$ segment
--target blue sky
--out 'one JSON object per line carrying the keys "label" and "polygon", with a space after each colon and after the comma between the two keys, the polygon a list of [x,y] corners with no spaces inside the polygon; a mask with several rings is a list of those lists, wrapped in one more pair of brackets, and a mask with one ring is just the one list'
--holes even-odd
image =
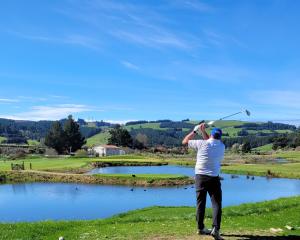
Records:
{"label": "blue sky", "polygon": [[[106,120],[115,121],[168,119],[179,120],[187,118],[194,119],[214,119],[247,108],[252,112],[251,120],[283,120],[300,119],[300,58],[299,1],[280,0],[216,1],[180,0],[143,1],[139,0],[107,0],[83,1],[71,0],[27,1],[8,0],[0,2],[0,117],[37,120],[44,119],[59,119],[71,114],[76,118],[80,117],[89,120]],[[249,119],[241,115],[234,119]]]}

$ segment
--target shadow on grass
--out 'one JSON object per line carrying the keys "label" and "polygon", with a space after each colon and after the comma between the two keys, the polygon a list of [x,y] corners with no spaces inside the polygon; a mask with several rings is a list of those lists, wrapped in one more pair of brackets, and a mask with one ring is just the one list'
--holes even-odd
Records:
{"label": "shadow on grass", "polygon": [[222,234],[222,235],[225,239],[226,240],[226,237],[235,237],[236,239],[247,240],[299,240],[300,238],[300,236],[293,235],[283,236],[260,236],[240,234]]}

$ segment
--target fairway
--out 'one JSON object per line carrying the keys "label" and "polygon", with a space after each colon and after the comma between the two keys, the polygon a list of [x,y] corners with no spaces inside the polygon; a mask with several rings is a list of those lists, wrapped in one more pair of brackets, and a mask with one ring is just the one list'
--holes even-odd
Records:
{"label": "fairway", "polygon": [[274,177],[295,178],[300,178],[300,163],[289,163],[285,164],[239,164],[227,166],[223,166],[222,168],[222,172],[227,173],[241,174],[250,175],[254,175],[265,176],[269,175]]}
{"label": "fairway", "polygon": [[62,158],[64,157],[59,158],[59,157],[54,158],[38,157],[29,158],[31,157],[28,158],[19,160],[5,160],[1,159],[0,162],[0,170],[11,170],[11,163],[16,164],[16,163],[21,164],[23,161],[25,164],[25,170],[29,170],[30,166],[30,162],[32,164],[32,168],[33,170],[54,171],[63,171],[63,170],[67,171],[85,167],[92,161],[93,161],[93,158]]}

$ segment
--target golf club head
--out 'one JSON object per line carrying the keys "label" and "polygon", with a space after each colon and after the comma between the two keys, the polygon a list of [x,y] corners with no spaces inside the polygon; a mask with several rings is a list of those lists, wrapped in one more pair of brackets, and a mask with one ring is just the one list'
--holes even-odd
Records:
{"label": "golf club head", "polygon": [[214,124],[216,122],[214,121],[210,121],[206,124],[210,126]]}
{"label": "golf club head", "polygon": [[210,127],[210,126],[210,122],[214,122],[212,121],[209,122],[209,123],[205,123],[205,122],[205,120],[203,120],[199,122],[199,125],[203,123],[204,123],[206,124],[205,125],[206,128]]}
{"label": "golf club head", "polygon": [[249,110],[246,109],[244,110],[247,116],[250,116],[251,114]]}

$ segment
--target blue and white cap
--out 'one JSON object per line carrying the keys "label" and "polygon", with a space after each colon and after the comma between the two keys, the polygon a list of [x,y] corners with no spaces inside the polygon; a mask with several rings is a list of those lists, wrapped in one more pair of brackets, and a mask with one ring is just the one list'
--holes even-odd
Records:
{"label": "blue and white cap", "polygon": [[211,131],[211,135],[216,139],[221,139],[222,135],[222,130],[219,128],[213,128]]}

